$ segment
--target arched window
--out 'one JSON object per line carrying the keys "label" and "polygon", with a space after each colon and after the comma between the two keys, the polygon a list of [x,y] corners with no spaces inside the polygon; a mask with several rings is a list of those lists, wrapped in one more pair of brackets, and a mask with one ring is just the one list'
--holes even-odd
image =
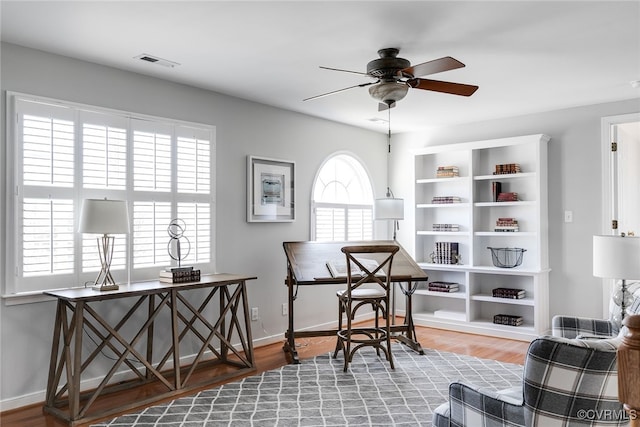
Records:
{"label": "arched window", "polygon": [[372,240],[373,196],[371,183],[368,174],[359,160],[350,154],[339,153],[328,158],[321,167],[314,182],[311,215],[311,234],[312,240],[323,241],[339,241]]}

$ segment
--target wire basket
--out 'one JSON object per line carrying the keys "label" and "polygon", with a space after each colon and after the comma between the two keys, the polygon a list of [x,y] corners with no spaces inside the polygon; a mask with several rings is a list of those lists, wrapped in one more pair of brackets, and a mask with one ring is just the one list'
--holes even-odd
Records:
{"label": "wire basket", "polygon": [[522,248],[503,248],[487,247],[491,252],[493,265],[497,267],[504,268],[513,268],[521,265],[523,258],[523,253],[527,250]]}

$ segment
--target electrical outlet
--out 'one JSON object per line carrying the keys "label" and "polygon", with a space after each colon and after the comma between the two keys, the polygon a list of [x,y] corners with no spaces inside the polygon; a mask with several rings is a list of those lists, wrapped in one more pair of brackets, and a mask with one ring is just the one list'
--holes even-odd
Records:
{"label": "electrical outlet", "polygon": [[288,305],[287,303],[283,303],[282,306],[282,316],[287,316],[288,314]]}
{"label": "electrical outlet", "polygon": [[259,312],[257,307],[253,307],[252,309],[251,307],[251,320],[253,321],[257,321],[259,318]]}
{"label": "electrical outlet", "polygon": [[564,221],[565,223],[569,223],[573,222],[573,212],[569,210],[565,210],[564,215]]}

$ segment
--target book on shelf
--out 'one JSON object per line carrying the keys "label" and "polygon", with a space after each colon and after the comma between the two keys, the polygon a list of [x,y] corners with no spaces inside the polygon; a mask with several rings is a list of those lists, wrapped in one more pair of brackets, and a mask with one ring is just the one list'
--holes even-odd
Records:
{"label": "book on shelf", "polygon": [[521,171],[520,164],[516,163],[509,163],[507,164],[499,164],[495,165],[495,170],[493,174],[496,175],[509,174],[520,173]]}
{"label": "book on shelf", "polygon": [[494,231],[501,232],[514,232],[519,231],[518,221],[513,218],[509,218],[503,217],[497,219]]}
{"label": "book on shelf", "polygon": [[432,199],[432,203],[435,204],[444,204],[459,203],[461,202],[461,198],[457,196],[434,196]]}
{"label": "book on shelf", "polygon": [[459,284],[455,282],[432,281],[428,283],[427,288],[429,291],[440,292],[459,292]]}
{"label": "book on shelf", "polygon": [[513,299],[523,299],[526,295],[526,291],[522,289],[506,288],[496,288],[492,290],[492,295],[493,297]]}
{"label": "book on shelf", "polygon": [[186,283],[191,282],[200,281],[201,275],[200,270],[197,270],[192,267],[177,267],[175,268],[170,268],[160,271],[159,276],[159,281],[165,283]]}
{"label": "book on shelf", "polygon": [[437,223],[439,224],[433,224],[432,229],[433,231],[446,232],[455,232],[459,231],[459,225],[457,224],[443,224]]}
{"label": "book on shelf", "polygon": [[492,183],[492,199],[493,203],[498,201],[498,196],[502,191],[502,186],[501,182],[495,181],[493,182]]}
{"label": "book on shelf", "polygon": [[497,202],[507,202],[518,201],[518,193],[516,192],[503,192],[499,193],[497,198]]}
{"label": "book on shelf", "polygon": [[432,256],[433,262],[439,264],[458,264],[460,259],[459,248],[459,242],[435,242],[435,250]]}
{"label": "book on shelf", "polygon": [[453,177],[458,177],[459,175],[459,170],[457,166],[439,166],[436,172],[436,177],[440,178]]}
{"label": "book on shelf", "polygon": [[502,314],[498,314],[493,317],[493,324],[499,324],[513,326],[519,326],[523,324],[523,319],[521,316]]}
{"label": "book on shelf", "polygon": [[494,229],[495,232],[517,232],[519,231],[519,227],[517,226],[496,226]]}
{"label": "book on shelf", "polygon": [[[346,259],[334,259],[326,262],[327,267],[330,273],[333,278],[347,278],[347,264]],[[375,260],[362,258],[356,258],[367,270],[372,271],[378,267],[379,263]],[[355,263],[351,261],[351,277],[362,277],[364,274],[363,270]],[[376,276],[385,276],[385,271],[382,269],[376,272]]]}

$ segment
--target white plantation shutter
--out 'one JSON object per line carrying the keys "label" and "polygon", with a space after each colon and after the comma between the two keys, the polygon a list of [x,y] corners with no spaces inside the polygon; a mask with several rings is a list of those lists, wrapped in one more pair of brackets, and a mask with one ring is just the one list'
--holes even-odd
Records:
{"label": "white plantation shutter", "polygon": [[42,276],[54,274],[68,274],[74,272],[74,215],[73,200],[58,200],[36,199],[27,198],[23,200],[22,243],[23,273],[25,277]]}
{"label": "white plantation shutter", "polygon": [[211,227],[209,219],[211,206],[207,203],[178,203],[178,217],[182,219],[187,225],[184,234],[188,239],[190,243],[190,251],[188,256],[183,262],[183,264],[189,264],[207,262],[211,259],[211,243],[210,239],[211,231]]}
{"label": "white plantation shutter", "polygon": [[346,230],[346,208],[341,208],[323,207],[317,206],[315,209],[316,223],[316,231],[315,240],[320,241],[328,241],[345,240]]}
{"label": "white plantation shutter", "polygon": [[134,149],[133,158],[134,180],[134,190],[144,191],[171,192],[171,170],[172,166],[171,145],[171,136],[166,133],[160,133],[151,131],[135,130],[133,133],[133,145]]}
{"label": "white plantation shutter", "polygon": [[369,178],[361,163],[352,156],[345,154],[338,154],[328,159],[323,165],[318,173],[314,183],[312,209],[312,239],[319,241],[340,241],[371,240],[373,236],[372,212],[373,208],[373,197]]}
{"label": "white plantation shutter", "polygon": [[24,114],[21,118],[22,141],[23,185],[46,186],[73,187],[74,183],[74,125],[72,121],[58,119],[54,117],[48,117],[29,115]]}
{"label": "white plantation shutter", "polygon": [[102,125],[83,123],[83,184],[85,188],[107,188],[124,190],[126,186],[126,145],[127,141],[126,129]]}
{"label": "white plantation shutter", "polygon": [[177,177],[178,191],[183,192],[209,194],[211,183],[210,141],[206,139],[191,138],[178,136],[177,141]]}
{"label": "white plantation shutter", "polygon": [[167,250],[168,242],[170,238],[167,232],[167,228],[172,219],[171,210],[171,204],[167,202],[134,202],[133,213],[133,268],[158,267],[165,267],[171,264],[171,260]]}
{"label": "white plantation shutter", "polygon": [[173,218],[182,218],[187,226],[185,234],[192,246],[189,256],[183,262],[207,272],[215,271],[214,231],[215,147],[213,127],[142,116],[134,118],[132,114],[8,92],[7,96],[10,114],[15,113],[16,120],[9,120],[8,158],[16,161],[8,163],[10,172],[8,187],[17,189],[8,193],[7,209],[16,213],[8,216],[8,247],[7,264],[17,266],[7,271],[6,294],[76,286],[93,281],[101,268],[96,235],[77,233],[77,225],[83,198],[104,198],[128,201],[131,226],[131,235],[116,235],[111,269],[120,283],[130,273],[131,280],[146,280],[156,278],[159,270],[173,264],[167,249],[170,238],[166,229]]}
{"label": "white plantation shutter", "polygon": [[347,240],[353,241],[358,240],[372,240],[372,211],[371,207],[360,208],[354,207],[348,207],[348,222],[349,226]]}

